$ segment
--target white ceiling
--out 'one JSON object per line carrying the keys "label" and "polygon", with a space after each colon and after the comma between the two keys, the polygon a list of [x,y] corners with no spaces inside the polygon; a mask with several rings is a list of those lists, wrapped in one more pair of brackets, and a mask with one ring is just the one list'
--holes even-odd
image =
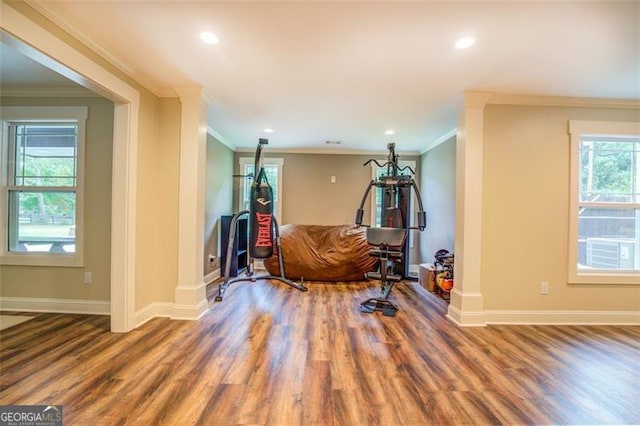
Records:
{"label": "white ceiling", "polygon": [[[253,148],[259,137],[268,137],[272,148],[337,148],[324,143],[328,140],[341,140],[340,149],[357,150],[385,149],[387,141],[395,141],[399,151],[419,151],[456,128],[456,114],[466,90],[504,93],[616,99],[640,99],[640,2],[596,1],[402,2],[353,2],[291,1],[287,2],[141,1],[67,1],[50,0],[30,2],[64,28],[102,54],[159,96],[175,96],[174,86],[201,85],[211,100],[208,125],[233,146]],[[476,44],[468,50],[455,50],[454,42],[465,34],[476,38]],[[199,40],[200,31],[211,30],[221,39],[218,45],[206,45]],[[3,68],[2,81],[3,87],[11,80]],[[266,126],[276,130],[269,136],[261,132]],[[383,133],[391,127],[397,132],[391,138]]]}
{"label": "white ceiling", "polygon": [[55,73],[0,41],[0,83],[4,93],[8,90],[24,89],[53,88],[63,88],[76,87],[77,85],[64,77]]}

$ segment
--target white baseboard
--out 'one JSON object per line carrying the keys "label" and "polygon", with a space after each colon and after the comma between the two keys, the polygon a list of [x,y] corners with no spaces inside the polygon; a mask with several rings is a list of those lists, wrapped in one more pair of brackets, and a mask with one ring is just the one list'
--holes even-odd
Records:
{"label": "white baseboard", "polygon": [[174,300],[172,314],[172,319],[191,320],[198,320],[208,309],[208,302],[206,296],[207,287],[203,280],[204,276],[201,281],[195,285],[179,285],[175,288],[174,295]]}
{"label": "white baseboard", "polygon": [[220,268],[218,268],[203,277],[203,281],[205,285],[209,285],[210,284],[221,276],[220,273]]}
{"label": "white baseboard", "polygon": [[640,325],[640,312],[636,311],[547,311],[525,310],[520,311],[512,310],[488,310],[469,312],[461,312],[452,305],[448,307],[447,318],[460,327],[475,327],[489,325],[603,325]]}
{"label": "white baseboard", "polygon": [[473,292],[469,291],[465,292],[460,291],[458,288],[454,287],[450,294],[450,302],[446,316],[449,320],[462,327],[481,327],[486,326],[486,321],[485,312],[483,309],[483,295],[479,292]]}
{"label": "white baseboard", "polygon": [[453,304],[449,304],[447,313],[446,318],[460,327],[483,327],[487,325],[484,311],[467,311],[463,312],[456,308]]}
{"label": "white baseboard", "polygon": [[0,310],[9,311],[34,312],[59,313],[85,314],[98,315],[110,315],[110,301],[90,300],[62,299],[30,298],[4,297],[0,297]]}
{"label": "white baseboard", "polygon": [[208,303],[206,299],[195,305],[172,304],[172,308],[171,319],[176,320],[184,320],[197,321],[204,315],[208,312]]}
{"label": "white baseboard", "polygon": [[525,310],[521,311],[501,310],[484,310],[486,324],[555,325],[640,325],[640,311],[545,311]]}
{"label": "white baseboard", "polygon": [[173,303],[163,302],[155,302],[146,306],[140,310],[135,313],[134,322],[134,327],[136,328],[142,325],[152,319],[156,317],[171,317],[173,309]]}

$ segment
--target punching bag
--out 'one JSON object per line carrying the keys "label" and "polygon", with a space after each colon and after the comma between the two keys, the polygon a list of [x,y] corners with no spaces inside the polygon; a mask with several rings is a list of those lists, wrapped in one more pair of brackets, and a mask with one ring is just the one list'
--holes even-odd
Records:
{"label": "punching bag", "polygon": [[250,215],[250,225],[249,236],[250,240],[249,249],[252,258],[261,259],[271,258],[273,251],[273,245],[274,239],[272,222],[273,214],[273,191],[267,180],[265,171],[262,167],[260,171],[251,186],[249,207]]}

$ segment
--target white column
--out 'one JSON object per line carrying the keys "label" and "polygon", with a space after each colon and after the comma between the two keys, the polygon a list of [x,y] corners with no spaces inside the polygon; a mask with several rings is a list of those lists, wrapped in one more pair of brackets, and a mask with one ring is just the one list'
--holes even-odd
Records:
{"label": "white column", "polygon": [[485,320],[480,278],[481,268],[483,166],[483,137],[484,107],[492,94],[465,92],[463,110],[459,113],[456,149],[456,207],[455,230],[455,269],[454,274],[455,284],[451,294],[447,317],[461,326],[485,326]]}
{"label": "white column", "polygon": [[136,240],[137,184],[137,144],[139,101],[136,97],[131,103],[115,103],[114,110],[114,127],[112,173],[112,207],[111,232],[111,332],[128,332],[135,327]]}
{"label": "white column", "polygon": [[200,87],[181,87],[176,89],[182,103],[181,118],[178,228],[178,284],[175,290],[175,295],[172,318],[195,320],[207,311],[206,286],[203,279],[204,269],[204,210],[206,159],[206,115],[208,104]]}

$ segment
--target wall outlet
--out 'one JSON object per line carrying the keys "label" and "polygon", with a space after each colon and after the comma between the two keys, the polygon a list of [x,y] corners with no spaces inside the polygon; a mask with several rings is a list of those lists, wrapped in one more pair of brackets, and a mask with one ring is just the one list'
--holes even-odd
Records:
{"label": "wall outlet", "polygon": [[84,283],[87,284],[91,283],[92,281],[92,272],[84,272]]}
{"label": "wall outlet", "polygon": [[548,295],[549,293],[549,283],[547,282],[541,282],[540,285],[540,294],[544,295]]}

